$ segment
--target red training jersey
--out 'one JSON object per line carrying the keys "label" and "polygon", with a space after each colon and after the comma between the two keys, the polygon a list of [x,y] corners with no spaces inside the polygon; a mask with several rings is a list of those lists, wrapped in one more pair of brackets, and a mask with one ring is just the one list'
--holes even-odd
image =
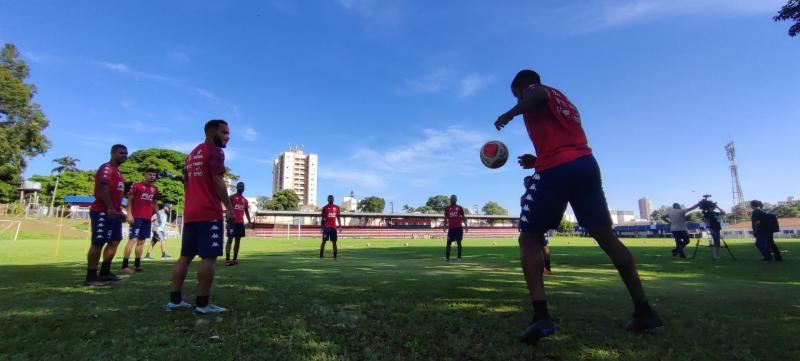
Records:
{"label": "red training jersey", "polygon": [[116,166],[109,162],[100,166],[95,175],[94,184],[94,195],[95,199],[90,207],[90,211],[106,211],[108,210],[106,206],[100,198],[100,185],[105,184],[109,189],[111,200],[115,210],[120,211],[125,190],[124,179]]}
{"label": "red training jersey", "polygon": [[449,205],[445,210],[445,216],[447,220],[448,226],[450,229],[457,228],[462,228],[463,226],[462,222],[465,214],[463,208],[458,205]]}
{"label": "red training jersey", "polygon": [[576,107],[567,99],[565,95],[556,89],[540,84],[533,84],[528,88],[533,89],[541,87],[548,92],[549,96],[546,106],[540,106],[530,112],[522,114],[527,131],[536,151],[537,158],[535,167],[538,172],[569,162],[592,153],[581,125],[580,115]]}
{"label": "red training jersey", "polygon": [[248,207],[248,203],[247,199],[243,196],[238,193],[230,196],[230,200],[233,207],[234,217],[235,218],[234,222],[239,224],[243,224],[244,222],[245,211]]}
{"label": "red training jersey", "polygon": [[336,205],[330,204],[323,207],[321,215],[324,228],[325,227],[332,228],[336,228],[337,225],[336,220],[338,216],[339,218],[340,212],[340,208]]}
{"label": "red training jersey", "polygon": [[185,201],[184,222],[213,221],[218,221],[223,219],[222,201],[217,195],[214,189],[213,176],[224,174],[224,153],[222,149],[212,144],[202,143],[195,148],[186,159],[184,170]]}
{"label": "red training jersey", "polygon": [[143,183],[134,183],[131,187],[129,194],[132,201],[131,207],[133,218],[146,219],[150,219],[154,213],[154,202],[158,195],[158,191],[154,185],[148,185],[142,182]]}

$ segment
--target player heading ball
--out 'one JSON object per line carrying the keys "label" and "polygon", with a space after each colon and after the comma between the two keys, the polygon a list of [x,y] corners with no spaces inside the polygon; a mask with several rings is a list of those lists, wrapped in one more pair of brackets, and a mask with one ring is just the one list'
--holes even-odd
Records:
{"label": "player heading ball", "polygon": [[533,320],[520,336],[520,341],[533,344],[540,338],[553,334],[556,330],[548,312],[542,275],[543,269],[542,245],[545,231],[557,228],[568,203],[572,206],[580,225],[584,227],[611,259],[621,276],[633,301],[635,311],[632,320],[626,328],[633,332],[641,332],[663,326],[662,321],[650,307],[641,284],[633,256],[614,234],[611,219],[603,190],[599,167],[593,155],[581,125],[581,118],[577,109],[561,91],[541,83],[539,74],[531,70],[522,70],[516,75],[511,84],[512,95],[517,99],[517,104],[508,111],[499,116],[494,124],[497,130],[502,130],[516,115],[523,115],[524,124],[538,156],[527,154],[519,157],[519,164],[526,169],[536,168],[532,184],[526,191],[523,208],[520,215],[520,235],[519,240],[522,265],[534,311]]}

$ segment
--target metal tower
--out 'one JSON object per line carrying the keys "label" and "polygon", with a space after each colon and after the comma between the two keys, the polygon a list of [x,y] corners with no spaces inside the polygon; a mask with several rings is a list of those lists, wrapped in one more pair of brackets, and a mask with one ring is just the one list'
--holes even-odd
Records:
{"label": "metal tower", "polygon": [[730,166],[732,187],[732,198],[734,210],[739,206],[743,206],[745,202],[741,186],[738,175],[737,167],[735,161],[735,149],[734,144],[732,141],[726,144],[725,148],[727,152],[727,156],[730,162]]}

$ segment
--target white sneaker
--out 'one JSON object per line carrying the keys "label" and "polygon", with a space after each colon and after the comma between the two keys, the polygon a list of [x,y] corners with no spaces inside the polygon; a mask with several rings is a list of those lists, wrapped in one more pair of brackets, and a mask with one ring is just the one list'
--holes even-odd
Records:
{"label": "white sneaker", "polygon": [[165,306],[165,310],[169,312],[180,309],[187,309],[192,307],[190,304],[182,300],[179,304],[175,304],[171,302],[170,302]]}
{"label": "white sneaker", "polygon": [[219,313],[227,311],[227,309],[218,306],[210,303],[207,306],[203,307],[199,307],[195,306],[193,310],[194,313],[200,315]]}

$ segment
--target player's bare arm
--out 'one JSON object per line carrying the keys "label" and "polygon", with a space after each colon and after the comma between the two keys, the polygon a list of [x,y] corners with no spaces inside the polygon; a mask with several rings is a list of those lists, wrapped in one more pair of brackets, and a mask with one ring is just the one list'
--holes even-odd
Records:
{"label": "player's bare arm", "polygon": [[214,186],[214,190],[217,196],[221,201],[225,208],[226,220],[229,224],[234,222],[234,216],[233,207],[227,194],[227,187],[224,179],[223,174],[216,174],[212,176],[212,181]]}
{"label": "player's bare arm", "polygon": [[108,216],[110,218],[115,218],[120,216],[120,212],[116,210],[112,202],[109,188],[107,184],[104,183],[99,185],[100,195],[100,199],[106,207]]}
{"label": "player's bare arm", "polygon": [[549,98],[549,94],[543,87],[538,87],[533,90],[529,88],[522,89],[521,96],[518,96],[518,103],[507,112],[499,116],[497,120],[494,124],[497,130],[500,130],[504,127],[516,116],[531,111],[540,105],[546,103]]}

